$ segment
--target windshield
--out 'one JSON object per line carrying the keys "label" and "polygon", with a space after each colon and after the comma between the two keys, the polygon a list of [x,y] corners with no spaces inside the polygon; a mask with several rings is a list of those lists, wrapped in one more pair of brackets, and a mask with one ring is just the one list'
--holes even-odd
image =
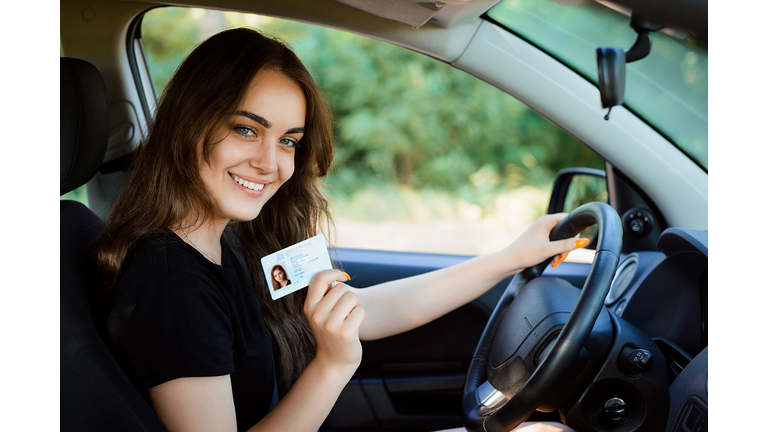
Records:
{"label": "windshield", "polygon": [[[651,34],[652,50],[646,58],[627,64],[624,105],[665,136],[704,168],[708,169],[708,60],[706,44],[691,37],[689,32],[664,29]],[[601,3],[590,1],[578,2],[577,6],[566,6],[550,0],[505,0],[487,12],[490,17],[508,29],[541,48],[597,85],[597,70],[596,51],[598,47],[620,47],[626,51],[634,44],[637,34],[629,26],[629,16]]]}

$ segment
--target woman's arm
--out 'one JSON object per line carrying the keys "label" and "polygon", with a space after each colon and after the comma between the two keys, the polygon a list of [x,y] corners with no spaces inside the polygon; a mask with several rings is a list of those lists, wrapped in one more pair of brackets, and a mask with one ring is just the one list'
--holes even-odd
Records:
{"label": "woman's arm", "polygon": [[[329,270],[317,274],[310,283],[304,309],[318,347],[317,354],[281,401],[269,414],[250,430],[255,431],[317,431],[329,413],[339,395],[359,365],[362,357],[362,350],[359,338],[359,329],[364,317],[364,312],[356,295],[343,284],[332,286],[333,282],[347,281],[346,276],[339,270]],[[149,389],[149,397],[156,412],[169,431],[237,431],[237,426],[230,377],[226,375],[217,377],[183,378],[170,381]]]}
{"label": "woman's arm", "polygon": [[[170,432],[180,431],[189,432],[237,431],[237,425],[231,383],[229,375],[210,377],[179,378],[149,389],[149,395],[154,409],[163,423]],[[327,416],[341,391],[353,374],[313,361],[308,366],[291,389],[275,408],[249,431],[317,431]]]}
{"label": "woman's arm", "polygon": [[549,241],[549,231],[568,214],[559,214],[542,216],[512,244],[501,251],[477,257],[457,265],[427,273],[362,289],[354,289],[367,313],[360,329],[361,340],[373,340],[397,334],[417,327],[435,319],[475,299],[504,279],[550,257],[565,253],[576,248],[574,238],[557,241]]}

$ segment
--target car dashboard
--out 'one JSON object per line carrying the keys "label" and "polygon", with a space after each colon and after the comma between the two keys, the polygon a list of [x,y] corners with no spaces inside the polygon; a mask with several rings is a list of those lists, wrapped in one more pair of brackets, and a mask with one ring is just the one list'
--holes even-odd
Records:
{"label": "car dashboard", "polygon": [[651,337],[664,355],[669,383],[670,413],[666,431],[706,431],[707,425],[708,339],[708,232],[670,227],[660,236],[657,244],[660,251],[633,252],[624,257],[618,268],[605,303],[607,308]]}

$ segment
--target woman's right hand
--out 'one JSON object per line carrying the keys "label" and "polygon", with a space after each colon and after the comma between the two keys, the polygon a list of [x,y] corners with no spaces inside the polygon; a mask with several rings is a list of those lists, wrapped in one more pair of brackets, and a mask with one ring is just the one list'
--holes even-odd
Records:
{"label": "woman's right hand", "polygon": [[[350,378],[359,365],[362,357],[362,349],[359,338],[359,330],[365,313],[357,296],[343,283],[349,279],[344,272],[335,269],[323,271],[314,276],[309,285],[304,307],[304,311],[317,344],[317,352],[315,360],[325,366],[338,370]],[[334,287],[333,282],[339,282]]]}

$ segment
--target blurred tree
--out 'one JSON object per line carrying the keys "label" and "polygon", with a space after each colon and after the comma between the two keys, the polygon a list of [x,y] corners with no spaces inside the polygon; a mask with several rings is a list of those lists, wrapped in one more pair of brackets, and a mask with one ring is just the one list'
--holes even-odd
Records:
{"label": "blurred tree", "polygon": [[165,87],[173,74],[183,60],[198,43],[202,41],[200,19],[206,12],[200,9],[164,7],[155,9],[144,15],[142,23],[142,37],[147,55],[155,86],[159,95]]}
{"label": "blurred tree", "polygon": [[[497,182],[498,187],[518,186],[522,183],[545,187],[555,172],[564,167],[578,165],[602,168],[602,160],[571,137],[515,99],[486,83],[436,60],[390,44],[328,29],[308,27],[308,36],[294,44],[326,94],[338,124],[337,161],[339,169],[331,179],[336,186],[348,192],[360,187],[360,178],[378,182],[393,182],[417,188],[429,187],[456,190],[470,184],[469,177],[484,167],[490,166],[498,173],[509,171],[509,165],[517,166],[525,179],[521,182]],[[356,175],[344,174],[348,170]]]}

